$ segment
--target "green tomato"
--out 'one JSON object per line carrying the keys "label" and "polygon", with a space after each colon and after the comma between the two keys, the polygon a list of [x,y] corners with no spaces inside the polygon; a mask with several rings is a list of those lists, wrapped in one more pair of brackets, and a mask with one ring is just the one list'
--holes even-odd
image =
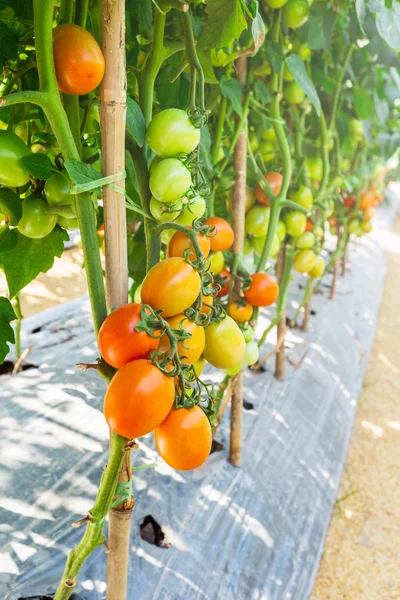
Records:
{"label": "green tomato", "polygon": [[182,198],[189,189],[192,183],[190,172],[180,160],[173,158],[166,158],[155,166],[150,176],[150,189],[153,196],[158,200],[165,203],[170,203]]}
{"label": "green tomato", "polygon": [[242,369],[242,364],[241,364],[237,366],[229,369],[226,369],[224,370],[225,374],[232,377],[238,374]]}
{"label": "green tomato", "polygon": [[357,141],[359,141],[364,138],[364,134],[363,125],[361,121],[357,119],[350,119],[349,124],[349,129],[351,137],[355,139]]}
{"label": "green tomato", "polygon": [[136,289],[134,295],[134,302],[140,304],[141,302],[141,294],[142,284],[140,284]]}
{"label": "green tomato", "polygon": [[284,241],[286,234],[286,228],[285,223],[281,220],[279,220],[278,223],[276,233],[278,237],[280,243],[282,243]]}
{"label": "green tomato", "polygon": [[289,199],[298,204],[304,208],[308,211],[312,210],[313,204],[313,198],[311,190],[306,186],[302,185],[298,190],[290,192]]}
{"label": "green tomato", "polygon": [[202,217],[206,210],[206,202],[204,198],[198,195],[197,195],[189,201],[185,198],[182,199],[183,205],[183,211],[177,218],[174,222],[187,226],[192,225],[194,220]]}
{"label": "green tomato", "polygon": [[43,198],[31,196],[23,200],[22,205],[22,216],[17,226],[19,232],[29,238],[36,239],[40,239],[46,237],[54,228],[57,222],[57,215],[53,214],[47,214],[46,209],[49,205]]}
{"label": "green tomato", "polygon": [[296,238],[296,246],[301,249],[307,249],[311,248],[315,245],[316,239],[314,233],[310,231],[307,231],[302,234]]}
{"label": "green tomato", "polygon": [[79,229],[78,219],[76,218],[66,218],[62,216],[58,216],[57,219],[57,223],[62,227],[65,229],[70,230]]}
{"label": "green tomato", "polygon": [[289,0],[285,6],[283,10],[283,22],[287,27],[292,29],[296,29],[300,27],[306,23],[309,17],[310,10],[308,0]]}
{"label": "green tomato", "polygon": [[29,174],[20,161],[23,157],[32,154],[27,145],[14,133],[8,130],[0,130],[0,184],[9,187],[21,187],[27,184],[29,180]]}
{"label": "green tomato", "polygon": [[222,251],[213,251],[209,254],[208,259],[208,266],[213,274],[214,275],[218,275],[222,270],[224,266],[224,255]]}
{"label": "green tomato", "polygon": [[274,143],[270,141],[266,140],[263,140],[260,145],[259,150],[262,156],[263,160],[267,163],[272,162],[273,159],[274,161],[276,147]]}
{"label": "green tomato", "polygon": [[268,61],[266,60],[259,65],[255,68],[253,72],[254,76],[267,76],[271,74],[271,67]]}
{"label": "green tomato", "polygon": [[311,56],[311,52],[307,44],[303,43],[304,44],[296,44],[295,47],[297,53],[303,61],[307,61],[310,57]]}
{"label": "green tomato", "polygon": [[171,229],[168,229],[161,232],[161,240],[164,244],[168,245],[172,238],[175,233],[175,230]]}
{"label": "green tomato", "polygon": [[[99,148],[95,146],[86,146],[82,147],[82,161],[84,162],[88,162],[88,160],[97,154],[99,154]],[[100,157],[98,158],[97,158],[95,162],[90,162],[90,166],[96,170],[101,172],[102,169]]]}
{"label": "green tomato", "polygon": [[244,240],[243,255],[248,256],[252,254],[254,249],[253,246],[251,238],[245,237]]}
{"label": "green tomato", "polygon": [[284,68],[283,77],[284,81],[289,82],[295,81],[292,75],[287,66],[286,64]]}
{"label": "green tomato", "polygon": [[284,221],[287,229],[287,233],[293,237],[297,237],[301,235],[305,232],[306,228],[307,219],[305,214],[299,211],[291,211],[285,214]]}
{"label": "green tomato", "polygon": [[246,347],[244,359],[244,365],[249,366],[253,365],[258,362],[259,356],[259,350],[257,342],[253,341],[249,341],[251,342],[246,343]]}
{"label": "green tomato", "polygon": [[259,147],[259,141],[255,135],[253,133],[249,138],[249,144],[251,149],[253,153],[257,151]]}
{"label": "green tomato", "polygon": [[357,219],[352,219],[348,224],[348,230],[350,234],[358,234],[360,226],[360,221]]}
{"label": "green tomato", "polygon": [[322,159],[318,156],[310,157],[306,158],[305,163],[305,170],[306,176],[310,179],[318,181],[322,181],[323,171],[323,164]]}
{"label": "green tomato", "polygon": [[57,173],[53,173],[50,178],[46,182],[44,188],[44,193],[48,204],[52,206],[71,205],[72,201],[72,197],[70,191],[70,181],[63,173],[59,172]]}
{"label": "green tomato", "polygon": [[270,7],[275,9],[283,7],[288,1],[289,0],[265,0],[265,4]]}
{"label": "green tomato", "polygon": [[262,138],[267,141],[274,142],[276,142],[276,135],[275,131],[271,125],[268,129],[264,129],[262,133]]}
{"label": "green tomato", "polygon": [[[252,245],[256,253],[260,256],[262,253],[266,240],[266,236],[261,237],[254,237],[252,240]],[[277,234],[275,233],[272,243],[270,251],[270,257],[272,258],[276,257],[279,252],[280,248],[280,242]]]}
{"label": "green tomato", "polygon": [[258,205],[253,206],[247,214],[245,220],[245,233],[254,237],[261,237],[266,235],[268,230],[268,226],[270,217],[270,208]]}
{"label": "green tomato", "polygon": [[364,233],[369,233],[372,231],[373,227],[372,222],[370,221],[362,221],[360,225],[360,226]]}
{"label": "green tomato", "polygon": [[154,169],[163,159],[163,158],[156,156],[154,156],[149,166],[149,174],[151,175]]}
{"label": "green tomato", "polygon": [[151,197],[149,207],[151,215],[158,221],[163,222],[171,222],[175,220],[181,213],[183,209],[183,205],[181,199],[169,204],[166,204],[157,200],[153,197]]}
{"label": "green tomato", "polygon": [[317,278],[321,277],[323,275],[325,268],[325,263],[322,257],[321,256],[317,256],[315,263],[311,270],[308,273],[310,277]]}
{"label": "green tomato", "polygon": [[244,339],[246,343],[250,342],[253,340],[255,332],[253,327],[251,327],[248,323],[244,323],[241,327]]}
{"label": "green tomato", "polygon": [[299,251],[296,255],[294,259],[293,266],[295,271],[299,273],[308,273],[315,265],[317,260],[317,256],[312,250],[308,249],[304,249]]}
{"label": "green tomato", "polygon": [[189,154],[197,147],[200,141],[200,129],[196,128],[191,121],[186,111],[173,108],[169,108],[158,113],[151,121],[147,129],[146,136],[147,143],[156,155],[163,158],[175,158],[182,154]]}
{"label": "green tomato", "polygon": [[334,210],[334,202],[332,199],[328,199],[325,203],[325,215],[328,220],[333,214]]}
{"label": "green tomato", "polygon": [[289,104],[295,105],[300,103],[304,100],[305,94],[302,88],[294,81],[289,83],[285,83],[283,87],[283,96]]}

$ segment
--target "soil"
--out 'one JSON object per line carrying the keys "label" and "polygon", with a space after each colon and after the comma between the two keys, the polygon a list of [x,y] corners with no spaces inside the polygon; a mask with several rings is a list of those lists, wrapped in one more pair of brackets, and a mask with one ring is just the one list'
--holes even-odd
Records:
{"label": "soil", "polygon": [[399,483],[400,465],[400,298],[400,219],[393,233],[387,232],[382,242],[386,254],[388,270],[385,289],[372,353],[370,357],[357,413],[355,425],[339,493],[331,523],[313,594],[311,600],[400,600],[400,487]]}

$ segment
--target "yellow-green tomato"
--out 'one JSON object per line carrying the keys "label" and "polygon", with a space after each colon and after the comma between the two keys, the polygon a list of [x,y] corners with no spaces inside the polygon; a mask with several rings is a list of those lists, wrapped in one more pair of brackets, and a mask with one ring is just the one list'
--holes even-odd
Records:
{"label": "yellow-green tomato", "polygon": [[70,182],[67,176],[59,172],[57,173],[53,173],[50,178],[46,182],[44,188],[44,194],[49,205],[54,206],[71,205],[72,201],[72,196],[70,192]]}
{"label": "yellow-green tomato", "polygon": [[316,238],[318,239],[322,239],[324,234],[324,232],[323,228],[319,225],[315,225],[313,229],[313,232]]}
{"label": "yellow-green tomato", "polygon": [[23,166],[20,159],[32,153],[27,145],[14,133],[8,130],[0,130],[0,184],[6,186],[14,188],[23,186],[27,184],[29,180],[29,173]]}
{"label": "yellow-green tomato", "polygon": [[371,221],[362,221],[360,224],[360,226],[364,233],[370,233],[372,230],[373,226]]}
{"label": "yellow-green tomato", "polygon": [[360,221],[357,219],[353,219],[349,222],[348,226],[348,230],[350,234],[358,234],[360,226]]}
{"label": "yellow-green tomato", "polygon": [[254,237],[261,237],[266,235],[268,230],[268,226],[270,217],[270,208],[258,205],[253,206],[247,214],[245,220],[245,233]]}
{"label": "yellow-green tomato", "polygon": [[140,304],[141,302],[141,294],[142,284],[140,284],[136,289],[134,295],[134,302]]}
{"label": "yellow-green tomato", "polygon": [[301,87],[294,81],[289,83],[285,83],[283,89],[283,96],[288,103],[291,104],[296,105],[300,103],[304,100],[305,94]]}
{"label": "yellow-green tomato", "polygon": [[307,177],[312,180],[321,181],[323,174],[323,166],[322,159],[318,156],[314,157],[310,157],[306,158],[305,163],[305,172]]}
{"label": "yellow-green tomato", "polygon": [[288,1],[289,0],[265,0],[265,4],[270,7],[275,9],[283,7]]}
{"label": "yellow-green tomato", "polygon": [[53,214],[47,214],[46,209],[49,205],[43,198],[31,196],[23,200],[22,205],[22,216],[17,226],[20,233],[31,239],[40,239],[46,237],[54,228],[57,222],[57,215]]}
{"label": "yellow-green tomato", "polygon": [[306,186],[303,185],[295,191],[292,191],[289,196],[289,199],[295,202],[304,208],[309,211],[313,208],[313,196],[311,190]]}
{"label": "yellow-green tomato", "polygon": [[211,251],[208,257],[208,266],[210,270],[214,275],[218,275],[222,270],[224,266],[224,255],[222,251]]}
{"label": "yellow-green tomato", "polygon": [[308,249],[304,249],[299,251],[296,255],[294,259],[293,266],[295,270],[299,273],[308,273],[314,266],[316,262],[317,258],[316,254],[312,250]]}
{"label": "yellow-green tomato", "polygon": [[318,278],[322,276],[324,272],[325,268],[325,263],[322,257],[321,256],[317,256],[315,263],[311,270],[310,270],[308,274],[312,277],[314,278]]}
{"label": "yellow-green tomato", "polygon": [[262,133],[262,138],[267,141],[274,142],[276,142],[276,135],[275,131],[271,125],[268,129],[264,129]]}
{"label": "yellow-green tomato", "polygon": [[182,198],[190,188],[192,182],[190,172],[180,160],[173,158],[166,158],[156,165],[150,175],[150,180],[149,185],[153,196],[158,200],[165,203],[170,203]]}
{"label": "yellow-green tomato", "polygon": [[209,325],[204,329],[205,335],[205,346],[203,355],[207,362],[220,369],[231,369],[242,365],[245,353],[246,346],[242,332],[234,320],[227,315],[222,321]]}
{"label": "yellow-green tomato", "polygon": [[78,229],[79,228],[78,219],[75,217],[71,218],[67,218],[59,215],[57,218],[57,223],[62,227],[65,229],[70,230]]}
{"label": "yellow-green tomato", "polygon": [[253,365],[258,361],[259,357],[259,350],[257,342],[253,341],[249,341],[251,342],[246,343],[246,349],[243,364],[247,366],[249,366]]}
{"label": "yellow-green tomato", "polygon": [[357,119],[350,119],[349,124],[349,129],[351,137],[357,141],[363,139],[364,135],[363,125],[361,121]]}
{"label": "yellow-green tomato", "polygon": [[153,197],[151,197],[149,207],[151,215],[159,222],[171,222],[175,220],[181,213],[183,209],[182,201],[178,200],[172,203],[166,204],[157,200]]}
{"label": "yellow-green tomato", "polygon": [[242,325],[242,331],[246,344],[249,342],[251,342],[253,340],[255,331],[254,330],[248,323],[246,323]]}
{"label": "yellow-green tomato", "polygon": [[[252,240],[252,244],[255,252],[259,255],[261,255],[266,241],[266,236],[261,237],[254,237]],[[270,253],[270,257],[273,258],[278,254],[280,248],[280,244],[279,239],[276,233],[275,233],[271,247]]]}
{"label": "yellow-green tomato", "polygon": [[164,244],[168,245],[172,238],[175,233],[175,230],[171,229],[167,229],[161,232],[161,240]]}
{"label": "yellow-green tomato", "polygon": [[189,154],[197,147],[200,141],[200,130],[193,125],[186,111],[173,108],[169,108],[158,113],[151,121],[147,129],[146,134],[147,143],[156,155],[165,158],[172,158],[177,157],[181,154]]}
{"label": "yellow-green tomato", "polygon": [[193,366],[194,369],[196,373],[197,377],[200,377],[204,370],[206,364],[206,360],[201,356]]}
{"label": "yellow-green tomato", "polygon": [[283,10],[283,21],[286,27],[293,29],[297,29],[306,23],[309,17],[310,11],[309,4],[308,0],[289,0],[286,4]]}
{"label": "yellow-green tomato", "polygon": [[280,243],[282,243],[284,241],[286,234],[286,228],[285,223],[281,220],[279,220],[278,223],[276,233],[278,237]]}
{"label": "yellow-green tomato", "polygon": [[290,211],[285,215],[284,220],[286,227],[288,235],[295,237],[297,237],[301,235],[305,232],[306,228],[307,219],[305,214],[299,211]]}
{"label": "yellow-green tomato", "polygon": [[206,210],[206,202],[204,198],[198,195],[197,195],[189,201],[185,198],[181,199],[183,203],[183,209],[182,213],[178,216],[175,222],[186,226],[192,225],[193,221],[203,216]]}
{"label": "yellow-green tomato", "polygon": [[264,161],[264,162],[268,163],[273,161],[275,156],[275,151],[276,147],[274,143],[270,141],[266,140],[262,140],[259,147],[259,150],[261,154]]}
{"label": "yellow-green tomato", "polygon": [[241,364],[229,369],[224,369],[225,374],[231,377],[232,377],[238,374],[242,369],[242,364]]}
{"label": "yellow-green tomato", "polygon": [[296,246],[301,249],[308,249],[313,247],[316,241],[316,239],[314,233],[310,231],[306,231],[298,237],[296,239]]}

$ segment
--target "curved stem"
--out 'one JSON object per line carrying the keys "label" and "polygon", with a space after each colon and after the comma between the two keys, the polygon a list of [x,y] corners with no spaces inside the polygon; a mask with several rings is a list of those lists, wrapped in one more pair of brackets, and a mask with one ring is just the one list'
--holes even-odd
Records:
{"label": "curved stem", "polygon": [[36,66],[35,62],[32,58],[27,61],[16,71],[14,73],[11,79],[4,89],[2,93],[4,96],[8,95],[11,91],[16,82],[27,72],[31,69]]}
{"label": "curved stem", "polygon": [[264,271],[270,253],[278,223],[280,218],[281,206],[278,201],[274,201],[271,206],[270,219],[269,219],[267,235],[262,252],[257,265],[257,271]]}
{"label": "curved stem", "polygon": [[196,51],[196,45],[192,27],[191,16],[189,12],[185,10],[182,15],[185,37],[186,55],[191,68],[191,81],[189,99],[189,105],[195,106],[196,78],[196,73],[198,74],[199,82],[199,103],[200,107],[203,111],[205,110],[204,91],[204,73]]}

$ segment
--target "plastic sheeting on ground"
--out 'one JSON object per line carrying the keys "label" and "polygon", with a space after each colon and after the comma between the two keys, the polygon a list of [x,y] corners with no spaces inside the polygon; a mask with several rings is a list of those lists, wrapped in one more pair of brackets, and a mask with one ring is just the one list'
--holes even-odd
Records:
{"label": "plastic sheeting on ground", "polygon": [[[339,279],[335,301],[328,301],[327,292],[314,297],[310,332],[304,334],[292,329],[287,338],[287,380],[278,383],[273,377],[273,358],[269,361],[267,374],[245,373],[245,399],[254,406],[244,414],[242,469],[233,468],[227,461],[229,441],[229,409],[216,436],[224,450],[212,454],[204,466],[188,474],[172,470],[157,456],[151,435],[140,440],[140,449],[133,458],[136,465],[157,461],[157,468],[135,472],[133,480],[136,503],[132,523],[129,587],[129,600],[275,600],[306,600],[311,593],[346,455],[360,389],[373,339],[385,276],[384,254],[374,238],[366,237],[351,252],[350,270],[345,279]],[[84,531],[71,528],[71,523],[85,514],[92,504],[102,469],[106,463],[108,433],[101,409],[106,384],[94,373],[76,371],[75,363],[95,361],[96,353],[87,299],[79,299],[29,318],[24,323],[23,345],[35,344],[28,360],[39,367],[14,376],[0,377],[0,478],[0,598],[14,600],[55,591],[68,552],[78,541]],[[99,547],[83,567],[77,592],[82,599],[97,600],[105,598],[106,553]],[[139,525],[149,513],[160,523],[172,547],[158,548],[140,539]],[[288,315],[293,315],[303,292],[299,287],[305,281],[299,276],[291,287]],[[380,208],[380,227],[390,229],[394,214],[393,205]],[[260,333],[268,324],[267,311],[259,324]],[[217,374],[211,370],[207,376],[217,381]],[[273,336],[264,350],[272,349]]]}

